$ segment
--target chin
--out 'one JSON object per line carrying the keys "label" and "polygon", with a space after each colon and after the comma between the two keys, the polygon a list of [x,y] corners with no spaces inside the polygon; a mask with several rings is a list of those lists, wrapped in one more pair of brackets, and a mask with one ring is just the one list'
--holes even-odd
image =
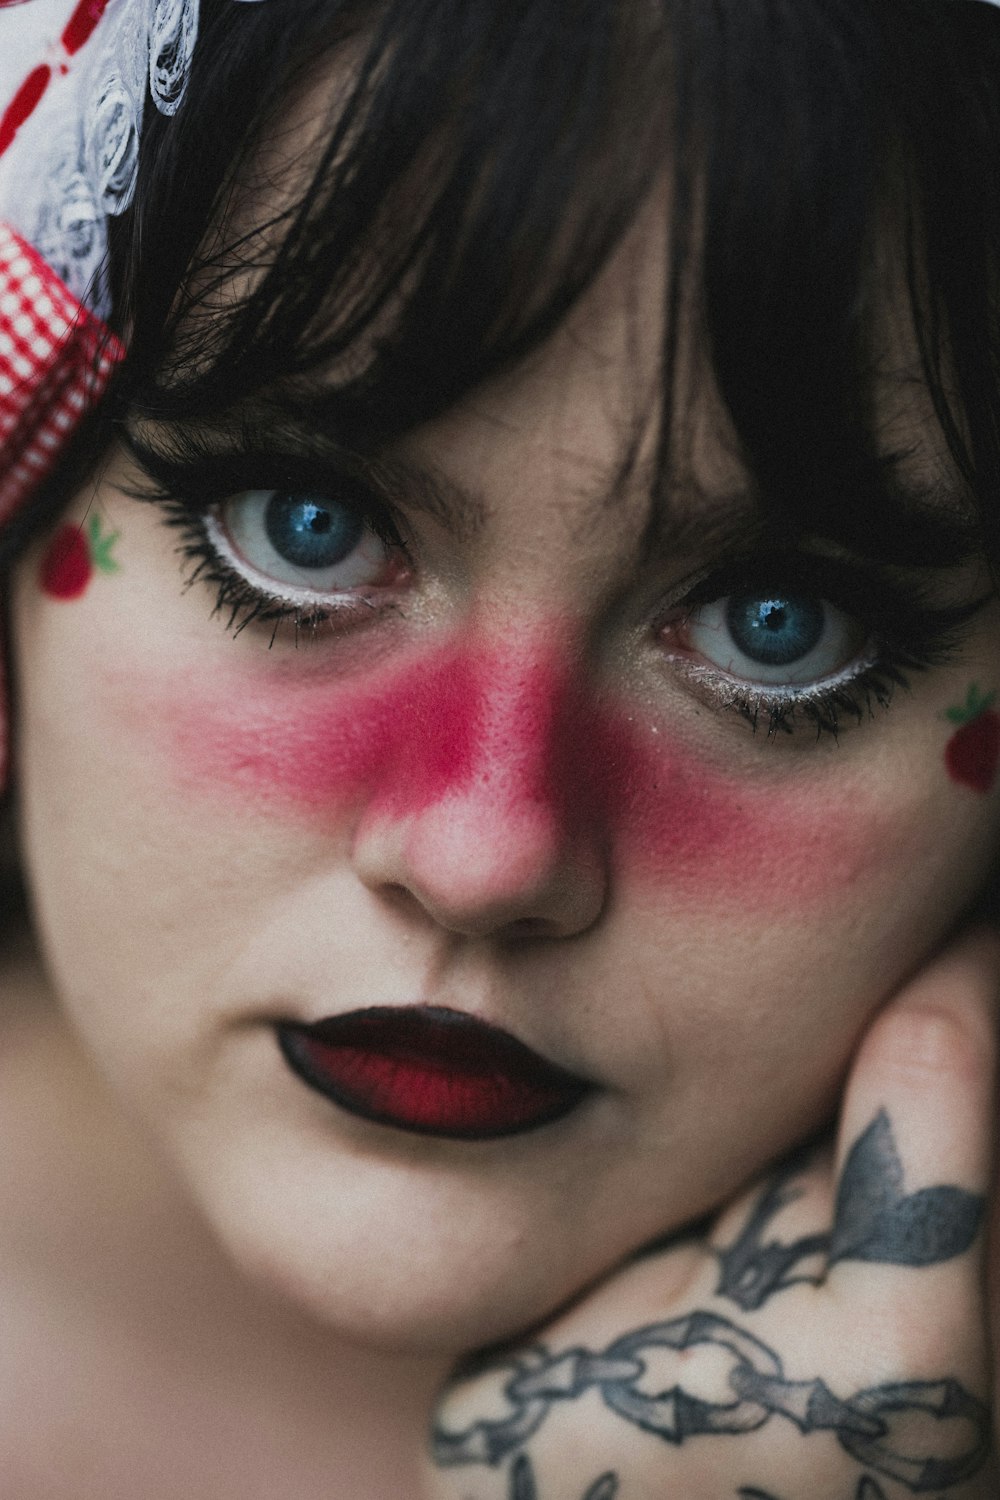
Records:
{"label": "chin", "polygon": [[499,1248],[493,1235],[467,1229],[461,1240],[415,1247],[408,1236],[402,1244],[389,1215],[380,1234],[368,1234],[355,1245],[318,1246],[308,1230],[297,1234],[293,1223],[269,1224],[262,1218],[227,1237],[224,1247],[241,1275],[269,1299],[280,1301],[341,1340],[379,1353],[418,1356],[442,1356],[450,1361],[469,1350],[500,1342],[522,1333],[551,1314],[570,1292],[554,1274],[547,1278],[529,1251],[513,1245]]}
{"label": "chin", "polygon": [[180,1166],[197,1209],[238,1274],[268,1300],[293,1308],[340,1339],[377,1351],[454,1358],[468,1350],[505,1340],[543,1320],[604,1268],[601,1247],[567,1242],[568,1204],[549,1184],[527,1183],[513,1170],[481,1175],[473,1170],[394,1161],[360,1160],[346,1152],[303,1150],[295,1151],[242,1150],[209,1158],[206,1152],[190,1153]]}

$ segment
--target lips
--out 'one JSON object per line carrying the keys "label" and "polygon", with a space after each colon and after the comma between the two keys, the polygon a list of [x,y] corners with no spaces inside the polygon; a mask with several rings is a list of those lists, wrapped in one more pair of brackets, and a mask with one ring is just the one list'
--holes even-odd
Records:
{"label": "lips", "polygon": [[285,1061],[302,1081],[354,1115],[415,1133],[458,1139],[484,1140],[528,1132],[565,1117],[591,1093],[593,1085],[547,1061],[507,1032],[460,1012],[438,1007],[376,1007],[310,1024],[281,1023],[276,1030]]}

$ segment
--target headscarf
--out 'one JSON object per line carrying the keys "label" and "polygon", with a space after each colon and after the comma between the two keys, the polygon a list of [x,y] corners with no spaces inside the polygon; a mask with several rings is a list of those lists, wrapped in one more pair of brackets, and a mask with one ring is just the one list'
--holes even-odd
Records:
{"label": "headscarf", "polygon": [[[125,349],[105,324],[110,311],[106,267],[108,219],[125,211],[134,197],[142,119],[148,98],[162,114],[173,115],[183,101],[198,30],[198,0],[8,0],[0,2],[0,446],[0,529],[22,508],[55,466],[68,439],[103,392]],[[0,675],[0,793],[7,783],[8,756],[7,698]]]}

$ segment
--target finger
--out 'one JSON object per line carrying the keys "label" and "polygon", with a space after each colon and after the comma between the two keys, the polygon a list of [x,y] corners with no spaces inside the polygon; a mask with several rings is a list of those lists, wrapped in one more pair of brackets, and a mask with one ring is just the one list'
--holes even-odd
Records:
{"label": "finger", "polygon": [[833,1199],[833,1142],[825,1138],[781,1161],[721,1213],[710,1230],[708,1243],[715,1261],[714,1292],[747,1312],[756,1312],[796,1285],[816,1285],[825,1278]]}
{"label": "finger", "polygon": [[981,1296],[987,1195],[992,1172],[1000,983],[1000,937],[981,931],[964,938],[919,975],[877,1018],[860,1045],[845,1093],[837,1150],[837,1186],[829,1257],[830,1283],[838,1276],[849,1283],[852,1297],[867,1296],[873,1306],[887,1287],[873,1267],[910,1272],[948,1266],[949,1281],[940,1285],[954,1289],[957,1269],[970,1296]]}

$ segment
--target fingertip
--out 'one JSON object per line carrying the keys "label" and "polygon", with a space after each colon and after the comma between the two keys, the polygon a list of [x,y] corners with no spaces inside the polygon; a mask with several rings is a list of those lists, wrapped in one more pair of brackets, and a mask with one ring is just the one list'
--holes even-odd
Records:
{"label": "fingertip", "polygon": [[875,1020],[858,1049],[854,1070],[855,1077],[874,1074],[879,1091],[894,1094],[901,1088],[919,1091],[950,1086],[962,1093],[988,1085],[993,1066],[993,1031],[983,1007],[955,993],[912,997],[886,1007]]}
{"label": "fingertip", "polygon": [[995,1062],[1000,1016],[1000,931],[982,926],[964,934],[924,967],[882,1008],[863,1040],[858,1055],[866,1051],[887,1055],[883,1060],[918,1079],[950,1072],[960,1079],[978,1076]]}
{"label": "fingertip", "polygon": [[995,1134],[998,1021],[1000,1014],[1000,935],[988,928],[967,933],[931,962],[882,1009],[859,1044],[845,1092],[838,1149],[841,1164],[877,1118],[889,1120],[909,1187],[953,1183],[968,1191],[985,1192],[991,1176]]}

